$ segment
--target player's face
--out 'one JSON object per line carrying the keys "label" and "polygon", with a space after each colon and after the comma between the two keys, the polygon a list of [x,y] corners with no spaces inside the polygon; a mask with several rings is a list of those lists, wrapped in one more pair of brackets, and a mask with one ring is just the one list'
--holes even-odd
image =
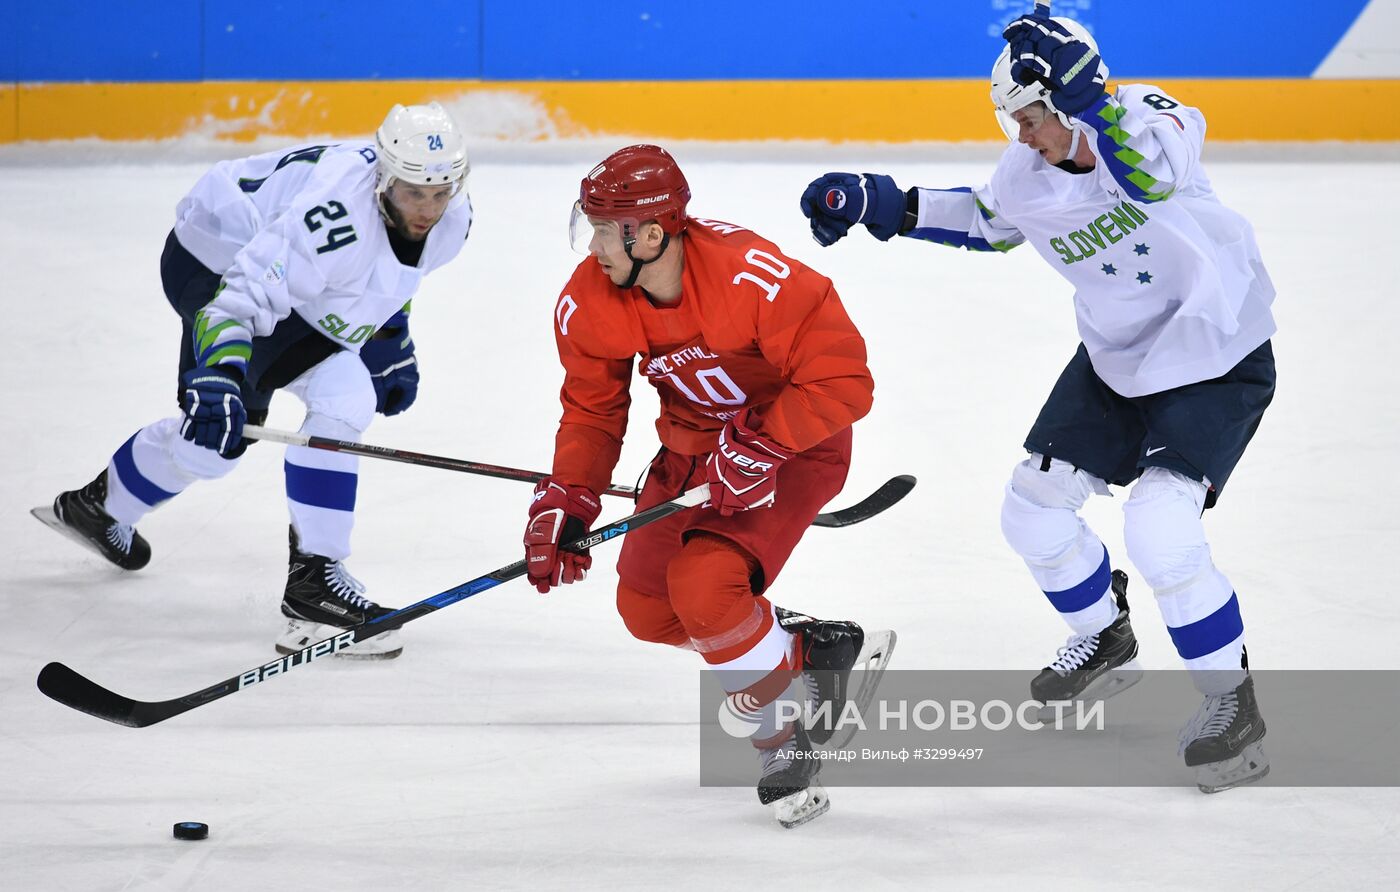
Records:
{"label": "player's face", "polygon": [[406,238],[412,241],[422,241],[444,214],[456,190],[454,185],[428,186],[396,181],[386,190],[387,206],[396,229]]}
{"label": "player's face", "polygon": [[658,246],[653,243],[658,241],[657,233],[651,231],[660,229],[653,223],[643,224],[637,239],[633,241],[631,257],[626,249],[620,224],[616,221],[593,217],[587,217],[587,228],[581,227],[577,235],[579,243],[586,237],[585,253],[594,258],[603,270],[616,285],[622,286],[631,275],[634,259],[650,260],[656,255]]}
{"label": "player's face", "polygon": [[1013,113],[1012,117],[1019,129],[1018,140],[1039,152],[1048,163],[1057,164],[1068,159],[1073,135],[1043,103],[1036,102]]}
{"label": "player's face", "polygon": [[582,245],[588,255],[595,259],[603,270],[616,285],[625,281],[630,274],[632,260],[627,255],[620,227],[616,221],[593,217],[587,217],[585,226],[580,228],[578,235],[580,241],[586,238],[586,244]]}

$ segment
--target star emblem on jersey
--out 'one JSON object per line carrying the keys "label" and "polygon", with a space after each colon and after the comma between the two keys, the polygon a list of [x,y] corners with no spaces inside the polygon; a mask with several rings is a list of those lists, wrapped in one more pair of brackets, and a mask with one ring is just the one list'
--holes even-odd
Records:
{"label": "star emblem on jersey", "polygon": [[1150,246],[1142,243],[1139,243],[1134,246],[1135,253],[1139,256],[1144,256],[1149,254],[1150,250]]}
{"label": "star emblem on jersey", "polygon": [[1142,284],[1150,284],[1153,278],[1149,271],[1142,271],[1137,274],[1137,281]]}
{"label": "star emblem on jersey", "polygon": [[845,206],[846,202],[846,195],[842,190],[833,188],[828,190],[825,196],[825,203],[828,208],[832,210],[839,210]]}
{"label": "star emblem on jersey", "polygon": [[1102,271],[1107,275],[1116,275],[1117,271],[1115,266],[1111,264],[1106,263],[1102,265]]}

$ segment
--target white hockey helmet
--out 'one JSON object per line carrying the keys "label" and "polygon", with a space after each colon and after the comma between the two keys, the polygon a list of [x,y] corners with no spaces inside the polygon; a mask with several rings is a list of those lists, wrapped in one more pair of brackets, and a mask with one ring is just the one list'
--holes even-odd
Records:
{"label": "white hockey helmet", "polygon": [[435,101],[425,105],[395,105],[375,134],[376,147],[379,161],[379,173],[376,191],[382,196],[395,179],[426,186],[454,185],[454,193],[461,188],[470,169],[464,138],[455,121],[441,104]]}
{"label": "white hockey helmet", "polygon": [[[999,124],[1009,139],[1015,142],[1020,132],[1020,124],[1013,118],[1014,113],[1036,102],[1043,102],[1048,110],[1055,115],[1066,128],[1073,130],[1075,124],[1067,115],[1055,108],[1051,91],[1042,83],[1038,81],[1028,86],[1020,84],[1011,74],[1011,49],[1009,43],[1001,52],[994,65],[991,76],[991,97]],[[1084,42],[1097,53],[1099,48],[1093,37],[1083,25],[1072,19],[1057,16],[1052,19],[1065,28],[1074,38]],[[1109,73],[1108,66],[1100,59],[1098,70],[1099,77],[1106,83]]]}

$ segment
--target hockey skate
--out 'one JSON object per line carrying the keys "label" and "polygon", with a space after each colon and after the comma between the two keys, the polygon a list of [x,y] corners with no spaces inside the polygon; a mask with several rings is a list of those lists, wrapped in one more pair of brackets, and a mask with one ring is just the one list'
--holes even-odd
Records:
{"label": "hockey skate", "polygon": [[776,747],[760,750],[761,774],[757,790],[760,803],[771,806],[775,819],[785,828],[790,829],[809,822],[829,810],[830,800],[825,790],[817,780],[821,765],[807,733],[801,723],[796,723],[793,735],[787,742]]}
{"label": "hockey skate", "polygon": [[1258,707],[1252,676],[1246,675],[1243,681],[1231,691],[1220,695],[1208,695],[1195,715],[1181,733],[1180,742],[1186,765],[1196,769],[1197,786],[1204,793],[1214,793],[1261,780],[1269,773],[1270,766],[1261,744],[1266,728]]}
{"label": "hockey skate", "polygon": [[[802,678],[807,691],[812,720],[805,730],[812,743],[838,749],[847,745],[859,729],[858,722],[841,722],[849,702],[862,716],[873,699],[897,640],[894,631],[882,630],[865,633],[858,624],[848,621],[823,621],[775,606],[777,618],[784,629],[799,637],[799,652],[802,658]],[[857,669],[862,670],[853,692],[851,688],[851,674]]]}
{"label": "hockey skate", "polygon": [[[292,654],[314,643],[334,636],[343,630],[392,613],[392,609],[379,606],[364,596],[365,586],[348,573],[342,562],[300,551],[295,531],[292,531],[288,578],[281,609],[288,622],[287,628],[277,640],[276,649],[279,654]],[[400,631],[393,629],[338,652],[337,656],[367,659],[389,659],[399,656],[402,650]]]}
{"label": "hockey skate", "polygon": [[33,516],[53,529],[125,570],[139,570],[148,564],[151,554],[149,544],[132,526],[118,523],[104,509],[107,492],[107,472],[105,468],[99,476],[81,489],[59,493],[51,506],[37,507],[31,510]]}
{"label": "hockey skate", "polygon": [[1044,705],[1039,716],[1042,721],[1055,721],[1059,712],[1049,704],[1076,701],[1092,702],[1105,700],[1141,681],[1142,671],[1137,661],[1138,645],[1129,620],[1129,606],[1126,598],[1127,576],[1121,571],[1113,571],[1110,585],[1119,609],[1117,618],[1106,628],[1093,635],[1073,635],[1058,651],[1055,660],[1031,681],[1031,697]]}

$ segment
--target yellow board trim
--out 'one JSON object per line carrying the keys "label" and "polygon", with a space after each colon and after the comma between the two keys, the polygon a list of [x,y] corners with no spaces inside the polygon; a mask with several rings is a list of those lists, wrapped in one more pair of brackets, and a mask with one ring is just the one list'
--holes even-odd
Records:
{"label": "yellow board trim", "polygon": [[0,143],[12,142],[18,140],[18,116],[17,89],[14,84],[0,84]]}
{"label": "yellow board trim", "polygon": [[[740,140],[764,139],[881,142],[1001,140],[991,112],[987,84],[981,80],[889,80],[879,81],[493,82],[467,81],[99,83],[70,84],[26,83],[0,85],[0,142],[94,138],[114,140],[164,139],[199,133],[239,142],[262,136],[366,136],[376,128],[392,104],[440,100],[482,123],[468,128],[477,135],[527,139],[615,135],[644,136],[657,139]],[[1400,116],[1384,113],[1400,104],[1400,80],[1143,80],[1204,111],[1211,139],[1277,141],[1400,141]]]}

